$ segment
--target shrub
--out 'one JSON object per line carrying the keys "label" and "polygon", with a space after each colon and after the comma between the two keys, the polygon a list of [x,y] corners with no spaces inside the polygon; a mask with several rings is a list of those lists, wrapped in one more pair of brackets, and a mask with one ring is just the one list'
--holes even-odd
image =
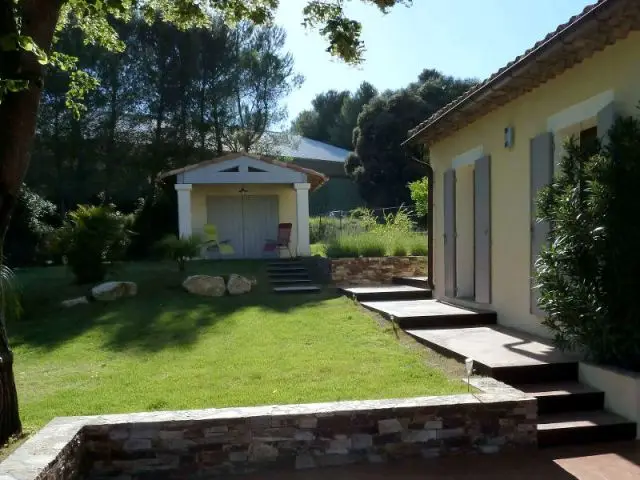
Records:
{"label": "shrub", "polygon": [[358,246],[358,250],[359,256],[366,257],[381,257],[385,256],[387,249],[384,239],[379,236],[371,233],[355,236],[355,241]]}
{"label": "shrub", "polygon": [[4,252],[7,264],[14,266],[32,265],[42,259],[43,251],[42,241],[53,231],[55,225],[59,224],[59,219],[57,215],[55,205],[32,191],[24,184],[21,189],[6,237],[4,245]]}
{"label": "shrub", "polygon": [[428,206],[427,204],[428,196],[428,181],[427,176],[423,178],[409,183],[408,187],[410,191],[410,196],[414,203],[416,214],[422,218],[426,218]]}
{"label": "shrub", "polygon": [[327,248],[327,256],[331,258],[352,258],[360,256],[358,246],[353,236],[340,236],[332,241]]}
{"label": "shrub", "polygon": [[155,244],[157,251],[166,258],[176,261],[178,266],[179,271],[185,271],[186,260],[199,256],[201,248],[204,243],[200,236],[195,235],[179,238],[175,235],[168,235]]}
{"label": "shrub", "polygon": [[403,243],[396,243],[392,245],[391,250],[391,255],[394,256],[407,256],[408,252],[407,246]]}
{"label": "shrub", "polygon": [[172,184],[168,183],[167,185],[156,185],[153,191],[148,194],[144,199],[139,199],[137,207],[133,213],[131,229],[133,234],[131,243],[127,251],[127,257],[131,259],[145,259],[153,254],[153,247],[156,242],[168,235],[177,233],[178,228],[176,195]]}
{"label": "shrub", "polygon": [[95,206],[81,205],[76,210],[69,212],[62,227],[55,232],[53,248],[67,258],[67,262],[79,284],[102,281],[106,274],[109,262],[113,262],[122,258],[129,243],[130,233],[126,227],[127,219],[111,205]]}
{"label": "shrub", "polygon": [[540,306],[545,312],[544,324],[553,331],[557,343],[561,348],[582,350],[592,360],[634,370],[640,370],[640,306],[635,299],[638,273],[640,269],[640,223],[634,221],[640,212],[640,197],[636,194],[640,181],[640,123],[631,117],[617,120],[609,134],[609,143],[606,147],[596,146],[596,154],[590,156],[573,141],[568,144],[557,175],[550,186],[542,190],[537,200],[541,220],[548,221],[553,227],[549,235],[549,246],[543,250],[536,265],[536,278],[540,293]]}
{"label": "shrub", "polygon": [[428,253],[428,248],[426,236],[422,234],[417,233],[410,236],[407,241],[408,245],[408,249],[411,255],[418,256],[426,256]]}

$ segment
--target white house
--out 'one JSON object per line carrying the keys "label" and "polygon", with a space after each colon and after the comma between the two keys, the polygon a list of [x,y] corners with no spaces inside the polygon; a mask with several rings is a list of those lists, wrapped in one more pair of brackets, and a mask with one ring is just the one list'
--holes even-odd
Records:
{"label": "white house", "polygon": [[[279,223],[292,223],[290,248],[294,255],[305,256],[310,255],[309,234],[309,193],[322,186],[327,180],[326,176],[313,170],[290,163],[246,153],[232,153],[221,157],[164,173],[161,178],[176,176],[176,189],[178,197],[178,216],[180,237],[195,234],[205,235],[205,225],[213,225],[217,231],[218,241],[227,242],[233,247],[233,254],[225,254],[223,258],[260,258],[271,255],[263,250],[266,242],[277,238]],[[281,256],[288,256],[287,250],[281,250]]]}

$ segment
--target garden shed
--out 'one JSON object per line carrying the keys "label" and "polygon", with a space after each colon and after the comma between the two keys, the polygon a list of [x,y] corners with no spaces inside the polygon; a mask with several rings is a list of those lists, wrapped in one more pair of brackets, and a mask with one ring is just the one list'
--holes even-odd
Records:
{"label": "garden shed", "polygon": [[[176,188],[178,199],[178,220],[180,237],[186,237],[196,233],[209,238],[212,226],[218,241],[232,248],[215,251],[203,251],[203,258],[260,258],[278,255],[278,250],[265,249],[267,242],[277,239],[279,224],[291,224],[291,230],[289,247],[293,255],[305,256],[310,254],[309,235],[309,193],[322,186],[328,180],[323,174],[300,166],[266,157],[243,153],[233,153],[215,159],[188,166],[162,174],[161,178],[176,176]],[[280,255],[289,256],[288,248],[279,249]]]}

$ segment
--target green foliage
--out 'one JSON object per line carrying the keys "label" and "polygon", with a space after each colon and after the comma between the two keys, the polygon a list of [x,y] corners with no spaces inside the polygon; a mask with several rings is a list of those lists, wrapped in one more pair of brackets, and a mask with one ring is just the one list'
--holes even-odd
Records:
{"label": "green foliage", "polygon": [[410,203],[410,196],[407,184],[425,176],[424,168],[415,159],[423,160],[424,154],[420,148],[403,146],[408,131],[469,89],[476,81],[452,78],[434,70],[425,70],[420,74],[418,81],[396,92],[386,92],[370,101],[358,116],[357,125],[353,132],[354,152],[346,160],[345,169],[349,175],[359,186],[362,197],[372,206],[384,207]]}
{"label": "green foliage", "polygon": [[[210,27],[216,19],[222,19],[227,25],[235,25],[244,21],[259,25],[270,24],[279,5],[279,0],[255,0],[195,1],[146,0],[139,2],[124,0],[109,1],[67,0],[60,9],[57,24],[57,34],[66,29],[76,29],[81,32],[85,45],[98,45],[111,52],[119,53],[125,49],[125,43],[120,37],[114,21],[128,22],[134,18],[140,18],[149,24],[160,21],[173,24],[181,30]],[[89,79],[89,73],[78,69],[78,57],[72,55],[58,56],[61,52],[54,51],[51,55],[47,55],[51,45],[38,45],[28,33],[31,22],[23,21],[21,8],[8,8],[8,13],[13,13],[13,18],[7,18],[0,33],[0,57],[7,52],[26,52],[35,56],[40,64],[73,72],[68,103],[76,115],[82,111],[81,101],[89,87],[98,85]],[[306,27],[316,29],[325,37],[329,45],[326,51],[350,64],[361,63],[364,46],[361,39],[361,24],[345,15],[342,0],[308,0],[303,9],[303,23]],[[0,74],[0,103],[4,96],[14,91],[27,88],[28,82],[17,77],[21,72],[9,72],[4,68]],[[410,0],[365,0],[384,12],[397,4],[410,4]],[[54,15],[60,7],[52,3],[42,6],[43,15]]]}
{"label": "green foliage", "polygon": [[146,198],[140,199],[133,213],[133,221],[131,226],[132,236],[131,243],[127,251],[127,259],[147,259],[153,254],[152,247],[157,240],[175,232],[177,228],[177,199],[173,185],[157,185],[154,189]]}
{"label": "green foliage", "polygon": [[7,264],[14,266],[32,265],[42,259],[43,253],[43,242],[47,236],[59,222],[55,205],[37,194],[25,185],[23,185],[19,195],[17,203],[13,213],[11,223],[5,239],[4,248],[5,257]]}
{"label": "green foliage", "polygon": [[578,146],[575,139],[568,144],[557,175],[552,184],[540,193],[537,203],[541,220],[549,222],[553,227],[549,236],[549,244],[536,263],[536,278],[540,293],[540,305],[546,315],[544,322],[554,333],[558,344],[561,348],[582,350],[594,361],[640,371],[640,306],[636,300],[637,290],[637,275],[640,270],[640,224],[634,221],[640,211],[640,198],[637,194],[637,187],[640,182],[640,122],[633,118],[623,118],[618,120],[609,133],[609,143],[605,146],[596,145],[596,155],[590,155]]}
{"label": "green foliage", "polygon": [[161,255],[168,259],[176,261],[179,271],[184,271],[187,260],[195,258],[199,256],[201,248],[204,244],[203,238],[198,235],[194,235],[187,237],[178,237],[175,235],[167,235],[154,246]]}
{"label": "green foliage", "polygon": [[371,210],[360,208],[351,213],[350,220],[357,222],[358,229],[342,231],[333,237],[328,239],[327,256],[335,258],[348,257],[369,257],[392,256],[421,255],[426,248],[420,244],[425,243],[424,234],[414,231],[415,225],[407,209],[401,208],[395,213],[386,214],[381,219],[377,218]]}
{"label": "green foliage", "polygon": [[366,104],[378,94],[377,90],[369,82],[363,82],[355,93],[347,91],[340,92],[333,90],[319,94],[312,100],[312,110],[306,110],[300,113],[292,123],[292,131],[302,136],[350,150],[353,148],[352,132],[356,125],[358,116]]}
{"label": "green foliage", "polygon": [[[63,210],[75,208],[77,204],[96,203],[96,193],[104,193],[106,199],[128,213],[135,208],[140,197],[156,206],[156,179],[159,173],[203,160],[211,159],[224,150],[253,149],[262,134],[283,116],[283,100],[297,84],[292,58],[284,50],[284,32],[276,27],[253,27],[243,23],[232,29],[218,21],[208,29],[181,31],[173,26],[160,23],[149,26],[137,19],[127,24],[115,24],[120,38],[127,46],[123,53],[114,54],[92,45],[83,45],[77,30],[59,32],[58,47],[77,57],[80,71],[89,70],[100,83],[100,89],[86,92],[83,105],[88,110],[78,119],[68,109],[70,71],[48,69],[39,115],[38,134],[35,140],[27,181]],[[168,230],[156,229],[147,239],[147,246],[177,229],[177,222],[166,223]],[[175,191],[169,184],[168,195],[175,199]],[[138,251],[146,250],[137,242],[132,248]],[[165,222],[168,216],[161,211],[161,220]]]}
{"label": "green foliage", "polygon": [[68,264],[76,278],[77,282],[81,284],[102,281],[107,273],[108,264],[122,258],[129,243],[130,233],[127,229],[127,218],[110,205],[97,206],[81,205],[75,210],[68,213],[62,227],[55,232],[54,248],[66,257]]}
{"label": "green foliage", "polygon": [[423,178],[409,183],[408,187],[410,191],[410,195],[415,207],[416,214],[420,217],[426,217],[428,212],[428,181],[427,176]]}
{"label": "green foliage", "polygon": [[426,237],[423,233],[422,235],[415,235],[408,238],[407,245],[411,255],[416,256],[424,256],[428,255],[428,246]]}

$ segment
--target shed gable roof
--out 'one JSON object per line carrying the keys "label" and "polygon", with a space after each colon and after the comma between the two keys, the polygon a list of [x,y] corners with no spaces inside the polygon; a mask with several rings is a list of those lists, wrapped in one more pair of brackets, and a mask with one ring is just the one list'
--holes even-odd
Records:
{"label": "shed gable roof", "polygon": [[581,13],[571,18],[524,53],[458,98],[441,109],[409,132],[408,142],[419,142],[431,144],[448,136],[520,96],[536,88],[617,41],[626,37],[631,31],[640,30],[640,2],[636,0],[600,0],[586,7]]}
{"label": "shed gable roof", "polygon": [[[244,160],[249,160],[248,171],[251,173],[272,173],[282,169],[302,174],[311,185],[311,190],[315,190],[324,184],[328,180],[326,176],[321,173],[288,162],[284,162],[267,157],[264,157],[246,153],[232,153],[217,158],[201,162],[159,174],[159,180],[174,175],[184,175],[213,166],[220,167],[214,169],[214,173],[223,174],[228,174],[241,173],[235,168]],[[249,180],[242,183],[251,183]]]}

